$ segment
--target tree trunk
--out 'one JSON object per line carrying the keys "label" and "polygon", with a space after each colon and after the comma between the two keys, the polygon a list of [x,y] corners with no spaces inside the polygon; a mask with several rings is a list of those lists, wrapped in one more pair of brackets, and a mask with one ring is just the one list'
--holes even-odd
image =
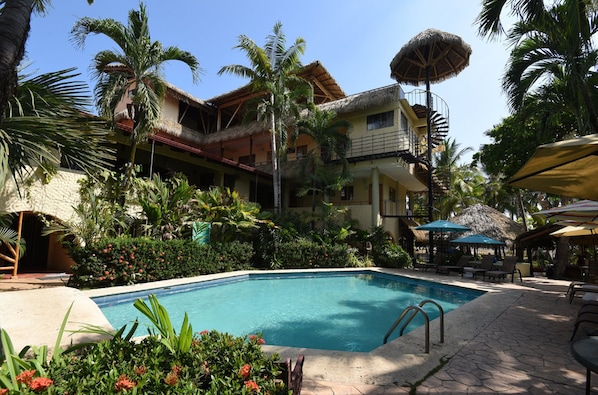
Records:
{"label": "tree trunk", "polygon": [[[271,138],[272,158],[273,180],[274,204],[275,213],[278,215],[281,213],[281,208],[280,201],[281,197],[280,184],[280,170],[279,168],[277,139],[276,120],[273,112],[271,115]],[[275,98],[271,97],[272,103]]]}
{"label": "tree trunk", "polygon": [[562,278],[565,272],[565,270],[568,264],[569,242],[569,237],[559,237],[557,242],[556,253],[556,263],[554,269],[554,278]]}
{"label": "tree trunk", "polygon": [[31,14],[34,6],[34,0],[5,0],[4,8],[0,14],[0,125],[9,98],[13,95],[17,85],[17,68],[23,58],[25,51],[25,45],[30,29]]}

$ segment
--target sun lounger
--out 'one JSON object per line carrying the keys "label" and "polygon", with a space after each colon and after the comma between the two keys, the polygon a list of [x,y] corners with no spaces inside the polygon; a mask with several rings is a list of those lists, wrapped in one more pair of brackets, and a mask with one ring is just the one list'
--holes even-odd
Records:
{"label": "sun lounger", "polygon": [[494,279],[496,279],[498,282],[501,278],[505,280],[507,275],[511,275],[511,282],[514,282],[514,277],[516,272],[520,273],[519,274],[520,280],[522,283],[522,276],[521,271],[516,268],[517,258],[516,256],[508,256],[504,258],[503,263],[501,268],[497,270],[491,270],[486,272],[484,276]]}
{"label": "sun lounger", "polygon": [[452,272],[456,272],[460,274],[462,274],[463,270],[463,268],[467,266],[469,261],[471,260],[472,256],[466,255],[462,255],[459,259],[456,265],[439,265],[437,268],[437,273],[443,273],[448,275]]}
{"label": "sun lounger", "polygon": [[569,302],[572,303],[574,297],[577,292],[592,293],[598,293],[598,284],[578,283],[577,284],[573,284],[569,286],[568,294],[569,298]]}
{"label": "sun lounger", "polygon": [[482,274],[485,280],[485,275],[487,271],[492,270],[493,265],[494,261],[494,256],[490,255],[483,256],[479,267],[464,267],[463,270],[462,276],[467,273],[471,273],[474,280],[478,274]]}
{"label": "sun lounger", "polygon": [[576,319],[573,332],[570,340],[572,342],[581,323],[585,323],[594,324],[593,329],[587,334],[592,334],[598,330],[598,303],[594,301],[584,302],[579,310]]}

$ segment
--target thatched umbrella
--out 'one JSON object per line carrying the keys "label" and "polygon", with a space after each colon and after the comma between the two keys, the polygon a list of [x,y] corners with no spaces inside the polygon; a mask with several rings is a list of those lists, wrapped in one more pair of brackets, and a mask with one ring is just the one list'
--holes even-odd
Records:
{"label": "thatched umbrella", "polygon": [[[430,82],[439,82],[456,75],[468,66],[472,48],[458,36],[434,29],[427,29],[414,37],[405,45],[401,49],[390,63],[391,77],[400,83],[412,84],[416,86],[425,83],[426,87],[427,152],[428,182],[428,220],[433,222],[432,142],[431,123],[431,110],[430,105],[431,101]],[[433,235],[430,231],[430,249],[431,259],[433,259]]]}
{"label": "thatched umbrella", "polygon": [[[511,249],[515,239],[521,234],[525,232],[523,225],[512,220],[499,211],[486,205],[476,204],[463,210],[462,213],[451,218],[452,222],[466,226],[472,229],[471,234],[478,233],[483,234],[497,240],[504,242]],[[468,236],[467,232],[463,235]]]}

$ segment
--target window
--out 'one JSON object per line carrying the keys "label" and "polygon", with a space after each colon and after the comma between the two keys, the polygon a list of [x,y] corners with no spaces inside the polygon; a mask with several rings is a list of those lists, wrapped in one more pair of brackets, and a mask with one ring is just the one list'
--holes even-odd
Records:
{"label": "window", "polygon": [[367,116],[367,131],[388,127],[394,126],[394,111],[389,111],[387,112],[381,113]]}
{"label": "window", "polygon": [[354,196],[354,187],[352,186],[346,186],[342,188],[340,192],[341,200],[353,200]]}
{"label": "window", "polygon": [[409,127],[407,118],[401,111],[400,117],[401,127],[401,131],[406,132],[407,132]]}

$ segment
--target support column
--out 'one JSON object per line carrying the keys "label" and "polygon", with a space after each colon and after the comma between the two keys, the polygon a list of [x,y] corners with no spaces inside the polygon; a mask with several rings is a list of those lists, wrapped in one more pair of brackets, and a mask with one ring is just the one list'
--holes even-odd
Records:
{"label": "support column", "polygon": [[380,204],[379,181],[379,169],[376,167],[371,169],[372,198],[372,207],[371,211],[372,219],[372,228],[376,227],[380,225],[379,221],[380,213]]}

